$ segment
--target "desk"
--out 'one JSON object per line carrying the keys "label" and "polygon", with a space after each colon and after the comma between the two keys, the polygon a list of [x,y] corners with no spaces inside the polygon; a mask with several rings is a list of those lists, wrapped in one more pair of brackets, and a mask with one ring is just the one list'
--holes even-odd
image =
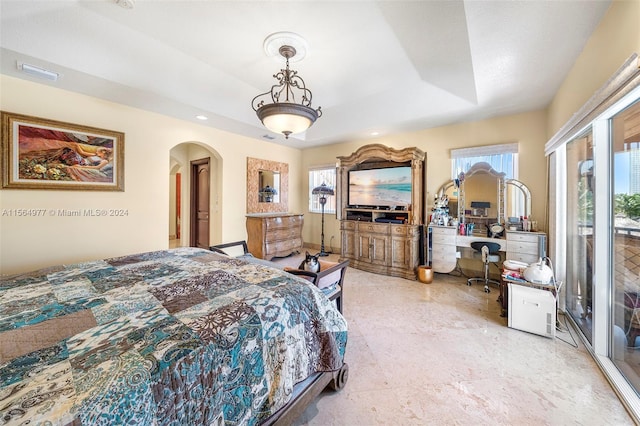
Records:
{"label": "desk", "polygon": [[457,234],[457,227],[447,226],[439,226],[431,225],[431,242],[430,261],[434,272],[443,273],[449,273],[455,269],[458,258],[465,257],[473,257],[473,249],[471,249],[471,243],[475,241],[482,241],[498,243],[500,246],[500,251],[506,251],[507,243],[505,239],[476,236],[465,236]]}
{"label": "desk", "polygon": [[458,257],[473,257],[473,252],[470,246],[473,241],[482,241],[499,243],[501,252],[505,252],[506,259],[518,260],[528,263],[536,262],[540,257],[544,257],[546,252],[546,234],[541,232],[531,232],[505,231],[506,238],[495,238],[471,235],[467,236],[457,234],[457,227],[447,226],[429,225],[431,250],[429,261],[434,271],[440,273],[449,273],[455,269]]}
{"label": "desk", "polygon": [[507,243],[506,239],[501,238],[497,238],[474,236],[468,236],[456,235],[455,241],[456,247],[471,247],[472,242],[480,241],[496,243],[500,245],[500,251],[507,251]]}

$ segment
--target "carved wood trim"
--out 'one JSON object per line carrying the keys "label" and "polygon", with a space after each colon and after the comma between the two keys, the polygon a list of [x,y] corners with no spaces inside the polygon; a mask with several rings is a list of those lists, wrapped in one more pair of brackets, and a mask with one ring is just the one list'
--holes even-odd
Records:
{"label": "carved wood trim", "polygon": [[[288,164],[274,161],[252,158],[247,156],[247,173],[246,180],[247,184],[246,201],[246,210],[247,214],[258,213],[281,213],[288,212]],[[280,203],[275,203],[259,202],[259,183],[258,172],[261,170],[268,170],[280,172]]]}
{"label": "carved wood trim", "polygon": [[361,147],[349,156],[337,156],[340,163],[338,179],[340,191],[337,201],[339,202],[340,220],[346,217],[343,210],[348,204],[348,171],[363,163],[383,162],[387,161],[399,163],[410,163],[412,170],[412,203],[409,224],[415,225],[419,225],[423,223],[424,164],[426,157],[425,152],[415,147],[400,149],[396,149],[380,144],[369,144]]}

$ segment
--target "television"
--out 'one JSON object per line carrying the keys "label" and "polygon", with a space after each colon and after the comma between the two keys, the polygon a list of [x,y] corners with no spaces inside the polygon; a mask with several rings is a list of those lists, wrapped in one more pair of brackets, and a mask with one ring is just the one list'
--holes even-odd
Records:
{"label": "television", "polygon": [[412,170],[410,166],[395,167],[359,170],[349,170],[348,201],[349,206],[369,207],[373,208],[378,207],[406,207],[411,204],[412,186]]}

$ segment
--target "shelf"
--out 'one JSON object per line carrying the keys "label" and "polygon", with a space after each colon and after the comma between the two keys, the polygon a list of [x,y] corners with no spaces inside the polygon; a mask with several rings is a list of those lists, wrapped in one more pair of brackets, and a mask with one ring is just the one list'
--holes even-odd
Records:
{"label": "shelf", "polygon": [[377,222],[384,223],[387,219],[391,223],[399,223],[395,221],[402,221],[403,225],[407,223],[409,219],[409,211],[404,211],[373,209],[349,208],[345,208],[346,218],[348,220],[371,222]]}

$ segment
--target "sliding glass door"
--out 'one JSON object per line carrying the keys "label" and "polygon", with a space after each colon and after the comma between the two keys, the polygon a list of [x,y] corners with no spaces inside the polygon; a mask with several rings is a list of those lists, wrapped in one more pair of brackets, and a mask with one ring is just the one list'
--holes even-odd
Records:
{"label": "sliding glass door", "polygon": [[640,102],[636,102],[615,115],[611,120],[611,144],[613,167],[611,175],[614,195],[612,209],[614,220],[610,232],[612,263],[613,335],[612,358],[615,364],[637,392],[640,391]]}
{"label": "sliding glass door", "polygon": [[553,160],[552,220],[551,247],[559,278],[564,282],[564,300],[560,299],[565,313],[578,330],[585,345],[633,415],[634,419],[640,424],[640,70],[637,56],[632,56],[623,66],[545,146],[545,151]]}
{"label": "sliding glass door", "polygon": [[567,310],[588,340],[592,342],[593,318],[593,251],[594,237],[593,233],[594,213],[594,193],[593,189],[595,184],[593,153],[593,138],[591,128],[568,143],[566,148],[567,176],[567,226],[566,231],[567,263],[566,267],[567,299]]}

